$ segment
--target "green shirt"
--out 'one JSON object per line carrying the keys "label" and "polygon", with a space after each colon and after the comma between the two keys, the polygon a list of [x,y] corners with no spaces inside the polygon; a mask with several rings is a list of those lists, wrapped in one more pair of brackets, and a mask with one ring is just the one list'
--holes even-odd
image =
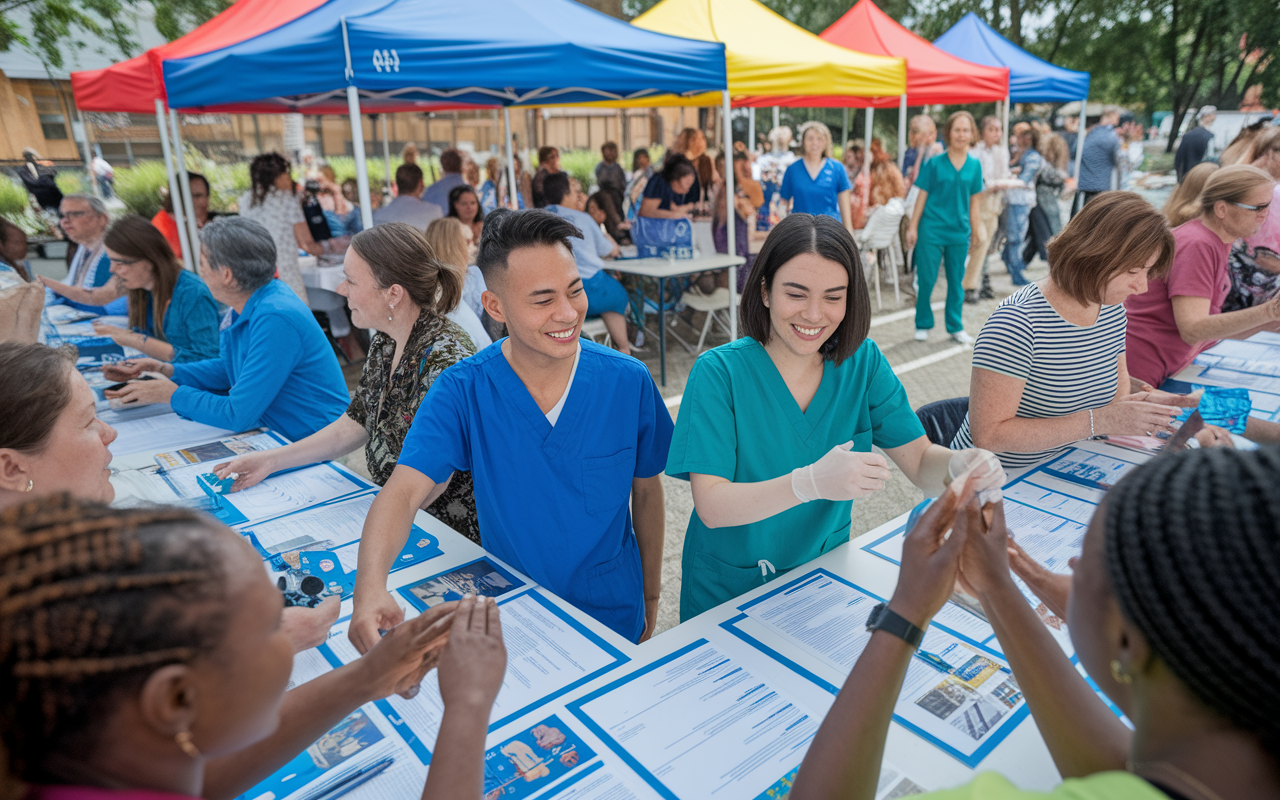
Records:
{"label": "green shirt", "polygon": [[970,197],[983,191],[982,164],[974,157],[968,154],[962,167],[958,171],[953,165],[947,152],[945,152],[927,161],[921,168],[914,184],[928,194],[918,227],[919,239],[935,245],[967,244],[970,236]]}
{"label": "green shirt", "polygon": [[[852,441],[854,451],[870,452],[872,444],[885,448],[899,447],[924,436],[924,430],[909,405],[905,391],[875,343],[869,340],[839,366],[825,360],[821,383],[806,412],[801,410],[764,347],[756,339],[744,338],[706,352],[695,363],[686,386],[669,453],[666,473],[686,480],[691,472],[718,476],[736,483],[764,482],[816,461],[837,445]],[[852,503],[817,500],[749,525],[709,529],[693,511],[684,543],[681,612],[682,621],[741,594],[848,541]],[[777,571],[764,577],[760,561],[768,561]]]}
{"label": "green shirt", "polygon": [[1143,779],[1128,772],[1114,771],[1094,774],[1084,778],[1068,779],[1049,792],[1024,791],[1015,787],[1001,776],[991,773],[978,774],[971,783],[956,788],[920,795],[921,799],[936,800],[1167,800],[1168,796]]}

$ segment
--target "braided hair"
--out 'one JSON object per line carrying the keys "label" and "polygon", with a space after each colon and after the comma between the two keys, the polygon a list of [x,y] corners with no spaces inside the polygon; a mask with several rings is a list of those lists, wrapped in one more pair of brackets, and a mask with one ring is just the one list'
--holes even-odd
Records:
{"label": "braided hair", "polygon": [[276,152],[262,153],[253,159],[249,168],[252,190],[251,206],[260,205],[272,188],[277,177],[290,171],[290,164],[282,155]]}
{"label": "braided hair", "polygon": [[[85,752],[94,748],[96,730],[128,694],[137,692],[153,670],[167,664],[188,662],[216,647],[225,632],[222,558],[208,519],[190,510],[177,508],[115,510],[99,504],[79,502],[64,494],[23,503],[0,512],[0,736],[9,760],[9,774],[25,781],[41,779],[41,765],[53,751]],[[215,604],[214,613],[195,613],[193,608]]]}
{"label": "braided hair", "polygon": [[1280,495],[1280,447],[1266,447],[1253,451],[1201,449],[1155,459],[1119,481],[1106,497],[1105,524],[1107,566],[1123,615],[1135,625],[1178,679],[1201,701],[1239,729],[1255,735],[1272,756],[1280,756],[1280,602]]}

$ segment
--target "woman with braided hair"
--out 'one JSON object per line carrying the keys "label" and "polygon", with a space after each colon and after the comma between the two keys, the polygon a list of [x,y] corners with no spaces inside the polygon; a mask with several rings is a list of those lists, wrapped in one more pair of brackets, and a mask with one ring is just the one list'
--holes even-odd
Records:
{"label": "woman with braided hair", "polygon": [[483,749],[491,705],[501,684],[506,662],[497,607],[492,599],[470,597],[437,607],[391,630],[365,656],[286,691],[292,671],[292,646],[281,628],[281,598],[247,542],[208,516],[180,508],[116,510],[58,495],[11,506],[0,518],[0,630],[0,732],[9,775],[30,785],[26,800],[134,800],[188,797],[233,798],[248,790],[303,751],[361,705],[414,686],[437,663],[445,711],[424,798],[479,798],[483,790]]}
{"label": "woman with braided hair", "polygon": [[305,304],[309,298],[301,276],[298,257],[299,248],[314,256],[320,256],[326,252],[325,246],[315,241],[302,210],[301,201],[296,194],[289,161],[275,151],[256,156],[250,165],[251,189],[239,197],[239,214],[260,223],[270,232],[276,248],[277,276],[291,288]]}
{"label": "woman with braided hair", "polygon": [[[1099,505],[1084,540],[1069,599],[1068,623],[1076,653],[1089,675],[1134,724],[1132,731],[1109,709],[1071,663],[1011,578],[1003,504],[980,507],[968,481],[958,480],[906,537],[898,587],[878,625],[889,616],[923,628],[948,600],[956,581],[980,600],[1064,782],[1050,793],[1021,792],[999,775],[983,774],[964,787],[928,795],[939,800],[1046,798],[1081,800],[1232,800],[1280,797],[1280,600],[1280,492],[1280,448],[1267,446],[1254,451],[1199,449],[1156,458],[1122,478]],[[914,647],[883,628],[876,628],[809,750],[791,793],[791,800],[873,797],[889,722]]]}

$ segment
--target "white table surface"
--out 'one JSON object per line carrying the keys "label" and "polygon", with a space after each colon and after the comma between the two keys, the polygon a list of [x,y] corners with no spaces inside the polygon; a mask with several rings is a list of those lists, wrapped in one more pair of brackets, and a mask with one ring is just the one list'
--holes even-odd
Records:
{"label": "white table surface", "polygon": [[674,260],[658,258],[620,259],[605,262],[605,269],[653,278],[671,278],[698,272],[734,267],[745,263],[744,256],[732,256],[725,254],[715,254],[691,259],[682,259]]}

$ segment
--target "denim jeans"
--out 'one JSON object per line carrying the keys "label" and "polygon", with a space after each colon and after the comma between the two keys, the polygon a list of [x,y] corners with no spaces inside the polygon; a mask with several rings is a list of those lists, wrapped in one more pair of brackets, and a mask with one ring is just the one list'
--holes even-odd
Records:
{"label": "denim jeans", "polygon": [[1007,208],[1008,220],[1007,224],[1006,241],[1002,253],[1002,257],[1015,286],[1025,285],[1027,281],[1023,274],[1025,267],[1022,254],[1023,242],[1028,229],[1030,206],[1018,204],[1009,204]]}

